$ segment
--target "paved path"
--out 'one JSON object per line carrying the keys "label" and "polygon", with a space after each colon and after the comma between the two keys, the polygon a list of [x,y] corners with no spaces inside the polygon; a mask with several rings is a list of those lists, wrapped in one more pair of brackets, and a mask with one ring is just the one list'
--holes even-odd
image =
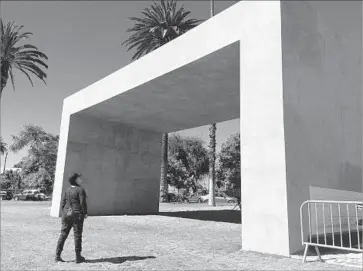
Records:
{"label": "paved path", "polygon": [[[207,211],[209,207],[199,206],[206,209],[193,212],[202,215],[208,214],[201,220],[194,217],[190,219],[179,217],[185,213],[186,209],[194,206],[180,206],[162,205],[161,209],[162,213],[156,216],[124,216],[90,217],[85,221],[83,251],[88,261],[79,265],[74,264],[73,234],[71,233],[66,243],[63,257],[68,262],[55,264],[53,260],[55,247],[60,228],[60,219],[49,217],[49,209],[45,209],[48,205],[39,203],[23,203],[7,202],[1,204],[1,270],[361,270],[357,268],[340,266],[317,262],[302,264],[300,260],[257,253],[242,251],[240,243],[241,224],[234,222],[232,223],[209,221],[212,215],[220,217],[216,211]],[[239,212],[224,211],[222,215],[223,219],[229,219],[227,214],[232,214],[232,221],[239,216]]]}

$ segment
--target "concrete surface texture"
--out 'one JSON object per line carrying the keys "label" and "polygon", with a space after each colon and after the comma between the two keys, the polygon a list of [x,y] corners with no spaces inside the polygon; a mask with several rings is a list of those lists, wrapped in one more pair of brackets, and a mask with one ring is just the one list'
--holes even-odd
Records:
{"label": "concrete surface texture", "polygon": [[[284,122],[286,145],[286,154],[289,220],[289,231],[291,236],[300,236],[299,215],[298,209],[301,203],[309,198],[309,186],[315,186],[323,188],[362,192],[362,33],[362,1],[356,1],[288,1],[281,2],[284,99]],[[298,238],[290,238],[290,247],[298,249],[300,245]],[[340,200],[336,196],[329,200]]]}
{"label": "concrete surface texture", "polygon": [[[89,215],[115,215],[127,213],[142,214],[158,213],[159,194],[154,192],[159,190],[160,168],[160,144],[161,134],[154,132],[144,131],[116,123],[112,123],[78,115],[72,115],[68,139],[66,159],[62,189],[62,195],[68,186],[67,177],[74,172],[83,172],[83,185],[87,191]],[[58,215],[59,207],[56,201],[52,206],[52,214]]]}
{"label": "concrete surface texture", "polygon": [[[341,226],[343,232],[348,232],[349,230],[356,231],[363,228],[359,224],[357,230],[357,223],[355,216],[359,219],[363,219],[363,210],[355,210],[355,204],[348,204],[348,208],[346,204],[341,204],[339,208],[337,204],[325,204],[324,210],[322,204],[313,205],[315,204],[310,204],[311,222],[311,231],[315,233],[317,228],[320,233],[327,232],[327,233],[338,232]],[[309,188],[310,200],[329,200],[333,199],[336,201],[351,201],[362,202],[363,198],[363,193],[349,191],[338,189],[330,189],[310,186]],[[304,210],[304,216],[308,215],[307,205]],[[353,245],[358,243],[354,237],[350,237],[353,239]],[[315,211],[318,212],[318,218],[316,219]],[[324,223],[327,224],[324,230]],[[308,219],[304,221],[308,224]],[[332,219],[334,223],[330,223]],[[341,219],[339,222],[339,215]],[[316,228],[316,221],[318,226]]]}
{"label": "concrete surface texture", "polygon": [[144,129],[159,132],[173,132],[227,120],[239,118],[240,114],[239,89],[239,59],[240,43],[236,42],[208,55],[203,57],[191,63],[145,83],[135,88],[82,111],[86,115],[127,124]]}
{"label": "concrete surface texture", "polygon": [[328,200],[333,198],[334,200],[339,201],[361,201],[363,198],[363,193],[351,191],[348,191],[340,189],[330,189],[310,186],[309,189],[310,199],[313,200]]}
{"label": "concrete surface texture", "polygon": [[[104,188],[98,183],[101,176],[106,188],[90,207],[90,213],[101,215],[139,212],[154,212],[159,191],[157,182],[160,174],[160,152],[157,148],[161,132],[169,132],[241,117],[242,249],[287,256],[301,248],[299,214],[300,204],[309,198],[309,186],[362,192],[362,80],[360,74],[362,70],[362,2],[268,1],[241,1],[185,34],[135,62],[65,99],[63,108],[56,176],[51,215],[58,216],[60,199],[68,172],[72,169],[88,173],[85,188],[93,192]],[[117,148],[118,143],[108,144],[108,136],[113,136],[129,128],[153,139],[132,139],[141,144],[146,140],[156,161],[150,168],[140,161],[141,154],[128,155],[133,152]],[[138,202],[138,207],[133,207],[131,196],[114,192],[120,187],[135,196],[146,188],[150,196]],[[140,166],[138,171],[127,171],[125,164],[130,159]],[[140,176],[141,182],[132,182]],[[109,127],[122,127],[118,131]],[[127,137],[121,137],[123,142],[127,142]]]}

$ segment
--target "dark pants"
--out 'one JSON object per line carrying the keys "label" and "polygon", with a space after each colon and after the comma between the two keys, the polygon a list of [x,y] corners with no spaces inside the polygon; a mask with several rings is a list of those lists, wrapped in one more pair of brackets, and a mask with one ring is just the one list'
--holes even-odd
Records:
{"label": "dark pants", "polygon": [[64,244],[69,234],[72,227],[73,227],[74,235],[75,251],[77,252],[81,252],[82,250],[82,235],[83,229],[84,215],[80,213],[74,213],[72,217],[66,219],[64,215],[62,217],[62,221],[61,234],[60,234],[56,249],[57,253],[59,253],[63,251]]}

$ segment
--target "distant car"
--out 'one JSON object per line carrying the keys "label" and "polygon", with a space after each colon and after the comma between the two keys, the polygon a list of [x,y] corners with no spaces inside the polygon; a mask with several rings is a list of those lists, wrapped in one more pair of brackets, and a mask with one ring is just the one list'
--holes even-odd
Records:
{"label": "distant car", "polygon": [[38,193],[34,196],[36,196],[37,200],[42,201],[47,201],[51,199],[51,198],[43,193]]}
{"label": "distant car", "polygon": [[177,196],[173,193],[167,193],[166,195],[162,196],[162,202],[176,202],[177,200]]}
{"label": "distant car", "polygon": [[24,201],[30,200],[37,201],[38,199],[37,194],[39,194],[38,190],[33,189],[31,190],[24,190],[23,192],[15,194],[13,197],[15,201],[22,200],[26,200]]}
{"label": "distant car", "polygon": [[[215,202],[218,203],[237,203],[237,198],[228,196],[226,193],[222,192],[216,192],[215,195]],[[209,197],[209,194],[202,196],[201,197],[202,202],[204,202],[208,201]]]}
{"label": "distant car", "polygon": [[173,193],[168,193],[168,202],[176,202],[177,200],[177,196]]}
{"label": "distant car", "polygon": [[1,200],[11,200],[13,197],[12,193],[9,191],[1,191]]}
{"label": "distant car", "polygon": [[184,198],[184,202],[187,203],[202,203],[204,200],[202,198],[203,195],[200,193],[195,193],[188,196],[185,196]]}

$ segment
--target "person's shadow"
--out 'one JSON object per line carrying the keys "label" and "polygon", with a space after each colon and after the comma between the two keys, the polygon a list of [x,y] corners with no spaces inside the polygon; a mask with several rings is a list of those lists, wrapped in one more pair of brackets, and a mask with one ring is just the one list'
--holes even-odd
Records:
{"label": "person's shadow", "polygon": [[86,259],[85,263],[98,263],[107,262],[115,264],[121,264],[127,261],[136,261],[148,259],[153,259],[157,257],[153,256],[143,256],[145,257],[139,256],[125,256],[123,257],[112,257],[108,258],[90,259]]}

